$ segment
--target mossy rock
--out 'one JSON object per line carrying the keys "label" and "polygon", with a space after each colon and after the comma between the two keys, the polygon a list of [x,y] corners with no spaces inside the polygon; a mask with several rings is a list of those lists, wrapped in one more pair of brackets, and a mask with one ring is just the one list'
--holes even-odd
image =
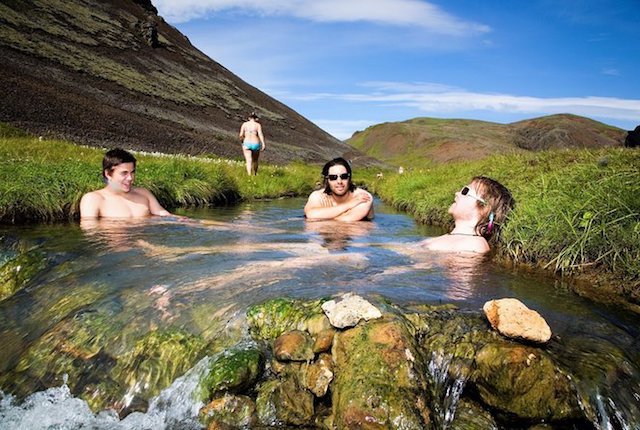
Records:
{"label": "mossy rock", "polygon": [[427,370],[408,326],[402,318],[386,317],[382,319],[369,321],[342,332],[338,332],[334,341],[333,356],[335,364],[335,378],[331,386],[333,407],[333,423],[338,428],[379,428],[420,429],[431,428],[432,421],[426,382],[424,376]]}
{"label": "mossy rock", "polygon": [[450,430],[498,430],[499,428],[494,418],[489,411],[485,409],[478,403],[465,399],[460,399],[456,407],[453,419],[447,428]]}
{"label": "mossy rock", "polygon": [[293,330],[305,330],[314,335],[330,327],[330,325],[321,307],[324,299],[308,302],[282,298],[277,298],[257,305],[251,306],[247,311],[247,317],[249,324],[249,329],[253,338],[257,340],[272,340],[286,332]]}
{"label": "mossy rock", "polygon": [[202,384],[204,392],[205,401],[223,392],[240,393],[244,390],[254,385],[263,372],[265,364],[265,358],[263,353],[255,344],[247,342],[243,342],[216,355],[213,359],[209,367],[209,371]]}
{"label": "mossy rock", "polygon": [[21,252],[4,262],[0,267],[0,301],[10,297],[25,286],[34,277],[47,267],[47,262],[46,255],[36,248],[33,249]]}
{"label": "mossy rock", "polygon": [[515,344],[498,343],[488,344],[477,353],[475,360],[475,369],[472,374],[471,378],[483,402],[491,407],[524,420],[565,420],[583,417],[577,402],[577,395],[569,377],[558,369],[546,352],[538,348]]}
{"label": "mossy rock", "polygon": [[209,404],[201,409],[199,415],[200,421],[206,426],[210,427],[212,424],[218,426],[228,426],[232,428],[250,428],[254,426],[257,420],[255,403],[250,397],[241,395],[231,395],[228,394],[212,400]]}
{"label": "mossy rock", "polygon": [[285,372],[283,379],[268,380],[259,385],[256,405],[258,418],[261,423],[266,426],[281,426],[285,425],[300,426],[311,426],[313,422],[315,409],[314,404],[314,395],[302,386],[297,372]]}
{"label": "mossy rock", "polygon": [[169,386],[177,377],[182,375],[202,357],[207,343],[198,337],[179,329],[168,329],[149,332],[141,339],[136,342],[132,349],[117,357],[117,363],[110,374],[111,378],[119,382],[126,390],[128,394],[143,399],[147,399],[158,394],[160,390]]}
{"label": "mossy rock", "polygon": [[113,336],[117,329],[111,322],[108,316],[93,312],[81,312],[60,322],[27,348],[20,357],[13,369],[0,377],[0,384],[19,396],[54,386],[59,386],[66,380],[70,390],[73,394],[84,399],[93,407],[101,409],[111,405],[124,394],[122,389],[110,378],[109,373],[115,364],[115,359],[104,352],[103,347],[106,338]]}

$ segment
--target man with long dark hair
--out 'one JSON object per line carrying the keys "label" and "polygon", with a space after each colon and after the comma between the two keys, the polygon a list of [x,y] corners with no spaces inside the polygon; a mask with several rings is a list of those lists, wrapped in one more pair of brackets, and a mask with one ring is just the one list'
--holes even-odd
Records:
{"label": "man with long dark hair", "polygon": [[370,193],[360,188],[356,188],[352,181],[352,170],[350,165],[344,158],[335,158],[324,165],[322,172],[324,180],[322,189],[314,191],[309,197],[304,209],[306,218],[312,220],[323,220],[334,219],[342,221],[359,221],[373,218],[373,199]]}

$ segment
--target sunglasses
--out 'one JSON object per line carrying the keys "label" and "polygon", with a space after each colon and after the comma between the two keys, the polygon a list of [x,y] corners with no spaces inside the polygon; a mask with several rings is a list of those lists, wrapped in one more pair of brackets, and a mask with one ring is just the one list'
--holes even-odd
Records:
{"label": "sunglasses", "polygon": [[461,190],[460,192],[462,195],[470,197],[482,203],[482,204],[486,204],[486,201],[483,199],[473,194],[468,186],[464,186]]}
{"label": "sunglasses", "polygon": [[338,177],[343,180],[347,180],[350,176],[350,174],[346,173],[344,173],[339,175],[335,174],[329,174],[325,177],[329,180],[331,181],[335,181],[339,178]]}

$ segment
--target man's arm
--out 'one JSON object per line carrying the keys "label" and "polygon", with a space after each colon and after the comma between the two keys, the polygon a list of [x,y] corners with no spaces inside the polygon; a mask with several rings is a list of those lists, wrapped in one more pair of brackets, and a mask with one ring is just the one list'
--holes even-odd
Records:
{"label": "man's arm", "polygon": [[81,199],[80,204],[80,218],[98,218],[100,215],[100,205],[102,198],[96,191],[85,194]]}
{"label": "man's arm", "polygon": [[370,211],[372,206],[372,198],[370,194],[363,190],[359,190],[346,202],[334,206],[326,204],[324,200],[329,197],[322,195],[322,192],[315,192],[310,195],[307,203],[304,208],[305,216],[311,220],[322,220],[337,219],[343,221],[358,221],[364,219]]}
{"label": "man's arm", "polygon": [[149,207],[149,210],[152,215],[163,216],[172,216],[172,214],[162,207],[158,201],[152,193],[148,190],[144,188],[138,188],[137,190],[147,198]]}
{"label": "man's arm", "polygon": [[373,198],[370,193],[362,189],[357,189],[354,193],[353,200],[357,201],[356,205],[351,208],[341,215],[336,218],[337,220],[350,222],[355,221],[368,220],[372,220],[374,216],[373,205]]}

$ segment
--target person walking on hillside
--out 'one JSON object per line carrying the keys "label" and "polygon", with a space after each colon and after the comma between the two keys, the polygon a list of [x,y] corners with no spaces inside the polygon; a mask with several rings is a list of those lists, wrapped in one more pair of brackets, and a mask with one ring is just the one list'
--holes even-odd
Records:
{"label": "person walking on hillside", "polygon": [[246,167],[248,175],[257,175],[258,167],[258,161],[260,152],[265,150],[266,147],[261,124],[260,125],[258,115],[253,111],[249,116],[247,121],[243,123],[240,129],[239,136],[242,141],[242,149],[246,162]]}

